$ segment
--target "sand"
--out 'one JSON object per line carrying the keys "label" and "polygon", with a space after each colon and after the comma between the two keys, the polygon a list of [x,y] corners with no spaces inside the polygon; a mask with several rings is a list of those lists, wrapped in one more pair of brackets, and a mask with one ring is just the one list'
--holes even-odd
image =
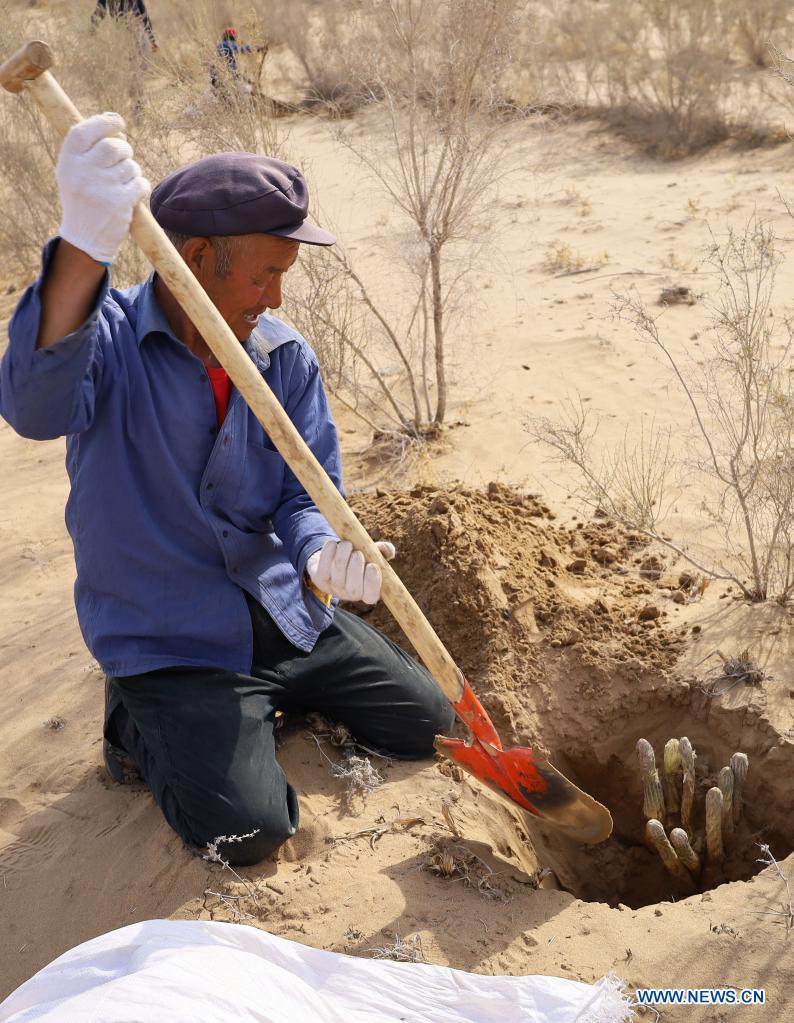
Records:
{"label": "sand", "polygon": [[[657,164],[591,126],[578,124],[553,143],[543,175],[528,175],[495,211],[501,228],[497,258],[481,268],[474,311],[457,341],[452,419],[465,421],[424,458],[396,468],[366,456],[367,435],[337,408],[353,505],[373,532],[397,542],[396,565],[509,741],[545,749],[557,766],[612,809],[616,835],[600,848],[576,848],[530,821],[519,821],[444,765],[374,762],[385,783],[368,793],[352,793],[330,768],[343,754],[317,722],[285,721],[278,755],[301,797],[303,828],[274,861],[243,872],[250,885],[183,849],[142,786],[115,787],[101,768],[102,676],[83,646],[72,607],[73,559],[63,524],[63,442],[29,443],[0,425],[2,588],[0,592],[0,888],[4,925],[0,948],[0,998],[68,947],[115,927],[151,917],[244,921],[305,943],[366,956],[402,941],[412,955],[482,973],[545,973],[591,981],[613,969],[632,986],[764,986],[765,1009],[664,1010],[664,1020],[787,1019],[792,975],[784,916],[785,887],[770,868],[757,873],[755,841],[768,842],[786,876],[794,867],[790,788],[794,727],[789,679],[792,612],[775,605],[748,607],[715,582],[700,597],[680,585],[686,565],[603,519],[591,519],[573,499],[571,474],[550,466],[521,427],[527,412],[550,414],[566,394],[580,388],[616,437],[641,414],[684,425],[687,409],[661,369],[609,315],[610,289],[627,274],[650,302],[662,287],[685,283],[707,292],[708,276],[665,268],[670,251],[693,266],[707,233],[701,216],[687,214],[689,201],[721,222],[741,223],[755,207],[789,230],[775,191],[786,186],[789,148],[740,153],[727,149],[677,164]],[[745,817],[724,870],[704,879],[705,890],[684,898],[642,843],[642,793],[635,771],[634,744],[643,735],[660,751],[668,737],[689,735],[698,753],[697,804],[731,753],[740,748],[751,757]],[[294,123],[292,144],[312,156],[316,181],[330,205],[341,211],[351,165],[321,124]],[[748,646],[770,678],[710,699],[701,688],[717,649],[732,656]],[[555,278],[541,267],[548,243],[563,239],[603,266],[591,274]],[[674,528],[708,552],[719,541],[701,522],[696,487],[679,499]],[[680,352],[706,322],[703,302],[669,309],[664,321]],[[383,259],[375,227],[359,212],[342,226],[374,273]],[[376,609],[370,619],[398,637],[385,609]],[[577,188],[592,205],[586,217],[565,187]],[[530,162],[538,140],[516,135]],[[9,315],[18,294],[4,295],[0,315]]]}

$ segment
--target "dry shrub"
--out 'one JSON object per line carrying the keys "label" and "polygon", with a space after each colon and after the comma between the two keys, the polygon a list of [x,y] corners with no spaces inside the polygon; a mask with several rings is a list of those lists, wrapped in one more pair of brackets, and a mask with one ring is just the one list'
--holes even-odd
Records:
{"label": "dry shrub", "polygon": [[[153,184],[188,160],[219,151],[240,149],[278,154],[280,149],[275,124],[262,106],[228,82],[219,99],[209,89],[209,68],[214,60],[219,30],[213,4],[206,0],[184,8],[175,48],[155,20],[155,30],[163,43],[155,55],[141,41],[139,32],[109,18],[90,28],[90,12],[65,5],[50,13],[38,33],[53,46],[56,63],[53,72],[85,117],[103,110],[116,110],[124,116],[135,157]],[[60,143],[30,100],[8,96],[0,106],[0,178],[5,208],[0,233],[10,273],[29,277],[38,265],[41,244],[56,231],[60,214],[54,168]],[[26,15],[8,3],[0,5],[0,52],[11,52],[32,32]],[[121,249],[113,271],[114,285],[126,286],[146,275],[149,266],[130,240]],[[221,67],[220,76],[232,77]]]}
{"label": "dry shrub", "polygon": [[668,158],[683,155],[722,140],[728,136],[728,120],[723,99],[726,91],[728,54],[719,0],[627,0],[611,0],[606,18],[611,36],[606,53],[606,69],[610,121],[629,135],[640,140],[657,155]]}
{"label": "dry shrub", "polygon": [[291,312],[301,329],[309,327],[323,354],[328,378],[337,395],[367,421],[376,435],[391,431],[416,438],[434,436],[447,418],[450,348],[463,311],[470,275],[482,253],[491,225],[490,206],[504,177],[516,168],[504,98],[504,75],[511,62],[518,3],[514,0],[388,0],[362,6],[360,49],[369,56],[360,85],[384,117],[366,133],[342,126],[337,136],[357,158],[386,201],[395,222],[389,232],[393,257],[390,268],[390,296],[381,297],[343,249],[309,255],[302,278],[293,284]]}
{"label": "dry shrub", "polygon": [[321,4],[310,0],[268,0],[258,5],[269,42],[275,46],[286,44],[297,60],[303,73],[306,93],[304,106],[309,109],[320,108],[335,116],[349,116],[370,99],[371,90],[362,84],[366,47],[372,43],[371,39],[364,41],[367,19],[373,5],[359,3],[354,0],[325,0]]}
{"label": "dry shrub", "polygon": [[769,104],[763,101],[764,83],[736,66],[735,55],[753,67],[767,64],[769,41],[783,40],[791,29],[789,3],[779,0],[663,0],[540,0],[542,45],[536,58],[543,62],[548,94],[579,113],[598,116],[653,154],[665,158],[680,157],[731,137],[751,145],[780,140],[775,124],[769,124]]}
{"label": "dry shrub", "polygon": [[733,36],[737,50],[748,64],[755,67],[765,68],[773,64],[773,48],[785,39],[791,27],[791,4],[789,0],[722,0],[725,10],[726,24],[733,25]]}
{"label": "dry shrub", "polygon": [[[648,433],[599,459],[592,445],[598,424],[590,425],[582,405],[570,407],[562,422],[537,417],[529,422],[530,433],[553,450],[558,458],[580,470],[583,498],[625,525],[639,530],[683,555],[702,572],[736,583],[746,600],[787,602],[794,591],[794,382],[789,371],[793,339],[791,323],[775,318],[770,299],[781,258],[770,225],[752,218],[741,233],[730,229],[722,242],[713,239],[706,259],[719,283],[701,363],[675,356],[665,338],[662,313],[653,316],[635,292],[620,297],[617,311],[633,325],[638,338],[663,358],[692,413],[691,431],[676,437],[652,427]],[[671,482],[689,454],[689,470],[703,494],[701,513],[719,530],[722,552],[707,563],[664,533],[662,522],[674,498]]]}

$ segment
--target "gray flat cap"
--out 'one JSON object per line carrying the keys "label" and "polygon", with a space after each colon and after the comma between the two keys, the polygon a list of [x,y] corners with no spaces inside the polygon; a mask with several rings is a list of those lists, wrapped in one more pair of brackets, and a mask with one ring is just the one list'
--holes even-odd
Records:
{"label": "gray flat cap", "polygon": [[336,240],[333,235],[306,221],[308,210],[308,191],[304,177],[296,167],[276,159],[256,154],[228,152],[208,156],[174,172],[161,181],[152,192],[150,203],[154,217],[162,228],[192,236],[225,236],[258,233],[271,234],[314,245],[332,245]]}

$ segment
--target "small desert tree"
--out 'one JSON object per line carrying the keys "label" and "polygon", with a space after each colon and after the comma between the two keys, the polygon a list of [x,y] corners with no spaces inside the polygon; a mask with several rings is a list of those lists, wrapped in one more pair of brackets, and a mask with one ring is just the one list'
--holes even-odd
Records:
{"label": "small desert tree", "polygon": [[669,490],[670,446],[660,444],[658,432],[647,440],[599,461],[593,453],[594,430],[588,431],[586,417],[570,413],[562,424],[539,418],[529,422],[530,432],[583,474],[585,497],[631,528],[639,528],[682,554],[713,576],[734,581],[748,600],[787,600],[794,590],[794,385],[789,371],[792,342],[791,326],[775,317],[769,301],[780,260],[771,226],[753,218],[742,233],[731,230],[723,243],[713,240],[707,257],[720,283],[708,334],[710,349],[702,365],[677,357],[665,340],[659,315],[653,315],[635,293],[619,298],[618,312],[632,324],[639,339],[652,347],[666,361],[691,410],[694,435],[680,438],[679,450],[694,449],[693,466],[704,494],[703,509],[721,529],[726,556],[707,566],[660,532],[659,508]]}
{"label": "small desert tree", "polygon": [[[398,224],[384,239],[384,252],[396,234],[401,240],[399,260],[391,259],[390,275],[400,303],[368,284],[343,251],[315,255],[302,287],[294,291],[296,316],[314,315],[325,301],[329,336],[352,353],[348,366],[367,375],[381,397],[369,404],[376,415],[378,400],[395,427],[418,436],[432,434],[446,421],[448,406],[448,358],[463,290],[489,228],[484,214],[500,180],[511,168],[508,118],[501,102],[500,83],[510,60],[510,38],[517,5],[513,0],[386,0],[368,5],[369,17],[363,20],[358,46],[372,58],[359,83],[369,101],[384,110],[386,127],[365,133],[345,127],[337,133],[382,191]],[[327,300],[343,291],[346,313],[343,330]],[[381,365],[387,351],[399,370],[387,383]],[[358,315],[350,316],[351,302],[358,307]]]}

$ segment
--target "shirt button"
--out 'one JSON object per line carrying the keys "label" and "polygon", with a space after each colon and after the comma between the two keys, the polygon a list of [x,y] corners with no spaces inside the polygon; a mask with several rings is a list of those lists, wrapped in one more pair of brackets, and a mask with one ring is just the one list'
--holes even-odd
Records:
{"label": "shirt button", "polygon": [[212,482],[208,482],[210,483],[207,483],[207,488],[205,489],[209,490],[213,489],[214,485]]}
{"label": "shirt button", "polygon": [[239,573],[238,572],[238,567],[236,566],[235,565],[232,569],[232,573],[235,574]]}
{"label": "shirt button", "polygon": [[222,532],[222,536],[226,539],[229,535],[229,531],[226,529],[225,528]]}
{"label": "shirt button", "polygon": [[216,433],[216,428],[214,427],[210,427],[209,430],[209,434],[214,436]]}

